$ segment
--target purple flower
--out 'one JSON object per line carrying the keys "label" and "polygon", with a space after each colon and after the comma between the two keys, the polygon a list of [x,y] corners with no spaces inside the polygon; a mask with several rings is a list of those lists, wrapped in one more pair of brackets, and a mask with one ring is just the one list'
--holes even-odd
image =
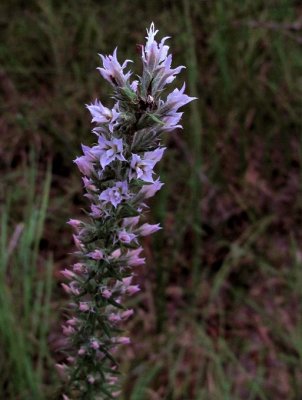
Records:
{"label": "purple flower", "polygon": [[163,229],[157,224],[152,225],[150,224],[146,223],[142,225],[137,229],[137,233],[141,235],[142,236],[147,236],[161,229]]}
{"label": "purple flower", "polygon": [[123,146],[123,140],[121,139],[114,138],[110,140],[105,139],[103,136],[99,136],[98,145],[93,147],[91,150],[94,155],[98,158],[103,169],[109,164],[116,159],[121,161],[125,161],[123,154],[122,156]]}
{"label": "purple flower", "polygon": [[93,181],[85,176],[82,178],[85,189],[92,191],[96,191],[97,189],[95,185],[94,186]]}
{"label": "purple flower", "polygon": [[107,299],[111,297],[112,296],[112,292],[108,289],[103,289],[101,293],[103,297]]}
{"label": "purple flower", "polygon": [[161,160],[162,157],[164,152],[167,149],[164,147],[160,147],[153,151],[151,151],[145,152],[144,157],[144,159],[146,159],[150,160],[154,162],[154,165]]}
{"label": "purple flower", "polygon": [[165,41],[170,37],[164,37],[158,45],[157,41],[154,39],[158,31],[155,31],[154,24],[152,23],[149,30],[147,30],[147,40],[146,45],[142,47],[142,58],[144,65],[144,72],[147,77],[151,77],[152,81],[152,94],[158,92],[163,89],[165,85],[170,83],[174,80],[176,75],[184,68],[186,68],[183,65],[171,70],[172,56],[168,54],[169,46],[165,45]]}
{"label": "purple flower", "polygon": [[150,71],[157,67],[159,63],[163,62],[166,58],[169,50],[169,46],[164,45],[165,41],[170,37],[164,37],[161,41],[159,46],[155,39],[155,37],[158,32],[158,30],[155,31],[154,23],[151,23],[150,30],[147,29],[147,35],[146,37],[147,41],[145,47],[143,47],[142,57],[143,61]]}
{"label": "purple flower", "polygon": [[140,291],[139,285],[133,285],[129,286],[126,290],[127,294],[132,295],[138,292],[139,291]]}
{"label": "purple flower", "polygon": [[61,377],[61,378],[65,380],[66,378],[66,373],[68,368],[66,364],[64,363],[60,363],[62,364],[57,363],[56,365],[55,363],[55,366],[58,372]]}
{"label": "purple flower", "polygon": [[130,242],[136,238],[136,235],[128,232],[124,229],[119,232],[118,233],[118,238],[120,241],[121,242],[125,244],[129,244]]}
{"label": "purple flower", "polygon": [[84,156],[79,156],[81,157],[77,157],[74,161],[74,163],[76,163],[79,169],[84,175],[89,176],[93,173],[94,169],[92,164],[88,157]]}
{"label": "purple flower", "polygon": [[91,384],[94,384],[96,380],[96,378],[91,374],[90,373],[87,377],[87,381]]}
{"label": "purple flower", "polygon": [[69,285],[67,285],[63,283],[61,285],[66,293],[75,295],[79,295],[80,292],[78,287],[78,283],[76,281],[72,281]]}
{"label": "purple flower", "polygon": [[130,338],[128,337],[121,337],[123,336],[120,337],[112,338],[113,342],[120,344],[130,344],[131,342]]}
{"label": "purple flower", "polygon": [[145,259],[140,257],[139,256],[142,250],[143,250],[142,247],[140,247],[138,248],[133,250],[129,250],[127,254],[128,264],[130,266],[137,266],[142,265],[145,263]]}
{"label": "purple flower", "polygon": [[95,260],[100,260],[104,258],[104,254],[103,253],[100,249],[97,249],[92,252],[88,253],[87,256]]}
{"label": "purple flower", "polygon": [[173,130],[177,128],[182,128],[181,124],[178,124],[182,116],[183,112],[177,112],[179,108],[196,99],[195,97],[191,97],[183,93],[185,89],[185,84],[183,84],[182,88],[173,90],[167,97],[166,102],[160,101],[159,114],[161,119],[164,124],[162,128],[163,131],[169,131]]}
{"label": "purple flower", "polygon": [[139,193],[139,195],[143,196],[146,199],[153,197],[157,191],[159,191],[164,184],[157,179],[153,184],[148,185],[144,185],[141,189]]}
{"label": "purple flower", "polygon": [[111,313],[108,317],[108,319],[110,322],[117,323],[121,321],[121,319],[120,315],[115,313]]}
{"label": "purple flower", "polygon": [[73,271],[80,274],[88,272],[87,271],[87,269],[85,265],[81,263],[75,263],[73,266]]}
{"label": "purple flower", "polygon": [[79,237],[75,235],[73,235],[73,238],[75,245],[79,251],[83,251],[85,247],[84,246]]}
{"label": "purple flower", "polygon": [[86,105],[92,116],[92,122],[95,122],[101,124],[109,124],[109,128],[110,132],[113,132],[114,123],[118,118],[120,114],[119,115],[118,108],[118,102],[111,111],[108,107],[104,107],[100,101],[96,100],[94,104],[88,105]]}
{"label": "purple flower", "polygon": [[128,217],[123,219],[123,221],[122,225],[125,227],[129,227],[131,229],[138,224],[140,217],[141,216],[136,216],[134,217]]}
{"label": "purple flower", "polygon": [[62,325],[63,330],[63,334],[67,336],[69,336],[75,333],[75,329],[72,326],[68,325]]}
{"label": "purple flower", "polygon": [[113,87],[120,86],[122,87],[126,85],[131,74],[131,72],[124,74],[123,71],[129,62],[133,62],[130,60],[126,60],[121,66],[117,59],[117,48],[113,51],[113,55],[104,56],[100,54],[103,62],[103,68],[98,68],[98,69],[105,80],[106,79]]}
{"label": "purple flower", "polygon": [[124,182],[117,182],[116,185],[105,190],[100,194],[99,199],[105,202],[106,203],[110,203],[116,208],[118,204],[119,204],[125,199],[129,197],[128,194],[128,185],[126,181],[122,181]]}
{"label": "purple flower", "polygon": [[176,88],[168,95],[165,103],[163,108],[166,112],[166,110],[171,111],[176,111],[181,107],[198,98],[194,97],[191,97],[185,94],[184,93],[185,87],[185,83],[184,83],[180,90]]}
{"label": "purple flower", "polygon": [[133,276],[131,275],[122,279],[122,284],[127,288],[130,284],[131,286],[132,279],[133,281]]}
{"label": "purple flower", "polygon": [[130,87],[133,91],[134,92],[136,93],[137,92],[138,84],[139,83],[138,80],[134,80],[130,85]]}
{"label": "purple flower", "polygon": [[89,303],[85,302],[80,302],[79,305],[79,310],[83,312],[86,312],[90,310],[90,306]]}
{"label": "purple flower", "polygon": [[74,228],[77,232],[81,226],[82,224],[83,226],[83,222],[79,220],[74,219],[70,219],[67,223]]}
{"label": "purple flower", "polygon": [[120,258],[122,253],[121,250],[122,249],[117,249],[113,251],[109,257],[109,260],[116,260]]}
{"label": "purple flower", "polygon": [[91,209],[90,216],[92,216],[92,217],[97,219],[99,218],[104,214],[100,207],[94,204],[91,205]]}
{"label": "purple flower", "polygon": [[95,349],[93,350],[98,350],[100,346],[100,344],[98,340],[96,339],[92,339],[91,342],[91,348]]}
{"label": "purple flower", "polygon": [[65,270],[61,271],[61,274],[67,279],[73,279],[75,276],[74,272],[71,271],[67,269],[63,269]]}
{"label": "purple flower", "polygon": [[137,178],[143,180],[147,182],[153,182],[152,173],[153,175],[153,168],[154,164],[151,160],[147,160],[143,159],[138,155],[136,154],[132,154],[131,165],[130,163],[131,169],[129,176],[131,178]]}
{"label": "purple flower", "polygon": [[134,314],[134,313],[133,309],[129,309],[124,311],[121,313],[121,318],[123,319],[127,319]]}
{"label": "purple flower", "polygon": [[162,120],[164,124],[162,128],[165,132],[168,132],[177,129],[175,128],[179,128],[182,129],[182,125],[177,123],[180,121],[180,120],[183,114],[184,113],[178,112],[173,112],[173,113],[166,115],[165,114],[162,118]]}
{"label": "purple flower", "polygon": [[129,175],[130,179],[132,178],[137,178],[147,182],[153,183],[153,168],[157,162],[161,159],[165,148],[159,148],[149,152],[145,152],[143,158],[136,154],[132,154],[131,164],[130,162],[131,170]]}
{"label": "purple flower", "polygon": [[77,326],[79,322],[80,321],[76,318],[74,317],[66,321],[66,323],[72,326]]}

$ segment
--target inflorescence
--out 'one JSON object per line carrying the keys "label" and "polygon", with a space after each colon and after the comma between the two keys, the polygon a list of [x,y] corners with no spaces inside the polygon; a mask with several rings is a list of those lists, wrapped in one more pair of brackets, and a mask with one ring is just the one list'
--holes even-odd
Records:
{"label": "inflorescence", "polygon": [[74,240],[77,250],[74,254],[78,261],[70,268],[61,272],[69,282],[61,284],[72,299],[69,308],[69,316],[63,326],[63,332],[66,336],[68,344],[66,348],[67,358],[66,364],[56,365],[66,380],[66,389],[63,399],[108,399],[118,397],[120,392],[118,364],[113,356],[118,346],[130,344],[130,338],[123,335],[122,326],[134,311],[124,307],[125,296],[132,296],[141,289],[135,282],[134,267],[144,265],[145,259],[141,256],[142,250],[139,239],[160,230],[159,224],[151,225],[141,221],[143,213],[147,209],[146,200],[154,195],[163,185],[154,171],[154,167],[161,159],[166,149],[161,144],[161,134],[182,127],[179,123],[182,116],[178,109],[194,99],[184,93],[185,85],[164,96],[163,91],[175,78],[184,67],[171,68],[172,57],[166,44],[167,36],[158,43],[155,39],[156,32],[153,22],[147,33],[145,46],[141,46],[142,76],[138,76],[136,80],[131,80],[131,71],[125,72],[130,59],[121,64],[117,60],[117,49],[109,56],[100,55],[103,65],[99,70],[100,74],[113,88],[114,108],[107,108],[98,100],[93,104],[87,106],[95,126],[92,131],[96,136],[96,144],[91,147],[82,145],[83,155],[74,160],[83,176],[83,182],[87,197],[90,202],[90,209],[85,220],[70,220],[69,223],[74,230]]}

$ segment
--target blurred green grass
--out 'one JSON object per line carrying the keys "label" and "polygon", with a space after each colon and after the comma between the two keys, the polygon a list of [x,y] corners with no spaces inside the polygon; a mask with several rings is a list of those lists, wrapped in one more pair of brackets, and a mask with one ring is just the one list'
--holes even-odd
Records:
{"label": "blurred green grass", "polygon": [[[0,5],[0,109],[2,189],[0,195],[2,205],[0,337],[3,350],[1,358],[0,390],[6,399],[51,398],[56,381],[52,363],[59,358],[52,343],[52,337],[59,337],[58,290],[57,270],[68,265],[72,245],[65,221],[80,214],[83,205],[81,183],[71,159],[80,152],[80,142],[91,144],[90,121],[84,104],[110,95],[110,90],[95,70],[99,63],[97,53],[110,53],[117,44],[120,58],[135,58],[135,44],[141,43],[146,28],[153,20],[163,36],[169,35],[175,63],[188,66],[183,75],[189,94],[198,98],[186,112],[183,131],[166,136],[169,153],[159,169],[165,186],[152,204],[149,220],[160,221],[164,229],[144,244],[149,264],[140,277],[144,290],[134,301],[138,313],[128,327],[134,344],[123,354],[124,398],[134,400],[300,399],[302,341],[301,320],[302,268],[301,243],[301,182],[302,72],[302,10],[299,2],[291,0],[246,0],[192,1],[188,0],[118,1],[114,3],[93,0],[39,1],[3,0]],[[21,225],[23,230],[9,259],[9,243]],[[47,206],[49,176],[46,172],[48,159],[52,159],[52,178]],[[32,147],[39,158],[35,165],[29,160]]]}
{"label": "blurred green grass", "polygon": [[[37,166],[33,164],[25,170],[24,181],[24,187],[17,187],[7,193],[5,205],[2,210],[0,243],[1,247],[0,268],[0,345],[2,350],[0,358],[1,380],[1,398],[42,399],[49,390],[47,384],[54,380],[53,363],[49,348],[48,340],[51,318],[51,299],[53,276],[53,262],[50,255],[45,256],[41,254],[40,247],[48,203],[51,176],[49,168],[38,194],[37,181]],[[14,220],[14,210],[20,201],[23,203],[23,218],[16,224]]]}

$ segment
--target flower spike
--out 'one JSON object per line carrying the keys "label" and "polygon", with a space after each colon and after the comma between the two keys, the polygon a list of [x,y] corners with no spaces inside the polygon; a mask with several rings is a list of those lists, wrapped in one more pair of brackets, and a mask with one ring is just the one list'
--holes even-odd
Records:
{"label": "flower spike", "polygon": [[120,64],[117,58],[117,49],[109,56],[100,55],[103,65],[99,69],[102,76],[113,87],[115,103],[112,108],[105,106],[98,100],[87,106],[94,124],[93,132],[97,137],[97,143],[90,147],[82,144],[83,154],[74,160],[81,173],[86,197],[90,202],[86,220],[70,219],[68,223],[74,231],[75,253],[76,262],[70,268],[66,268],[61,272],[66,281],[61,286],[71,299],[69,314],[62,328],[66,344],[66,363],[58,364],[57,368],[63,379],[68,382],[62,399],[92,399],[105,400],[119,397],[121,390],[115,353],[118,347],[131,345],[130,335],[122,333],[127,319],[134,315],[134,310],[126,308],[125,299],[142,290],[135,278],[141,266],[145,264],[140,239],[161,230],[160,224],[150,224],[144,221],[145,202],[159,191],[163,185],[154,169],[166,150],[161,144],[161,134],[181,128],[180,121],[182,114],[178,109],[195,99],[184,93],[185,85],[168,93],[165,100],[161,99],[162,93],[184,67],[171,68],[172,58],[164,37],[159,43],[154,39],[158,32],[153,23],[147,31],[146,45],[142,47],[141,59],[143,66],[142,76],[130,82],[131,71],[124,72],[130,60]]}

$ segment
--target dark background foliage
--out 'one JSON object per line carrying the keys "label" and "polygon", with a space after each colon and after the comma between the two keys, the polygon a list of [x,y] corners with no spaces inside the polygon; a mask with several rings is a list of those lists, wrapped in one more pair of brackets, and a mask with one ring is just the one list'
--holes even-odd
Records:
{"label": "dark background foliage", "polygon": [[81,177],[72,161],[80,152],[80,143],[92,144],[90,118],[84,105],[98,98],[107,104],[111,91],[95,70],[100,63],[97,53],[109,54],[118,44],[119,58],[138,60],[136,44],[142,43],[146,28],[154,21],[162,36],[169,35],[175,65],[182,64],[188,66],[175,85],[187,81],[187,93],[199,99],[187,107],[184,118],[184,130],[166,135],[164,140],[169,149],[158,171],[166,185],[150,206],[149,220],[161,223],[164,229],[144,242],[147,266],[138,272],[143,290],[132,302],[137,311],[127,328],[134,344],[121,353],[121,365],[124,375],[124,399],[145,400],[300,399],[302,391],[301,361],[302,353],[301,299],[302,293],[301,213],[302,41],[302,3],[294,0],[155,0],[151,1],[41,0],[3,0],[0,5],[0,151],[2,216],[0,269],[0,390],[4,399],[52,399],[59,384],[54,368],[55,361],[59,360],[61,308],[67,300],[61,291],[59,270],[69,265],[73,246],[66,220],[80,216],[85,203],[82,196]]}

